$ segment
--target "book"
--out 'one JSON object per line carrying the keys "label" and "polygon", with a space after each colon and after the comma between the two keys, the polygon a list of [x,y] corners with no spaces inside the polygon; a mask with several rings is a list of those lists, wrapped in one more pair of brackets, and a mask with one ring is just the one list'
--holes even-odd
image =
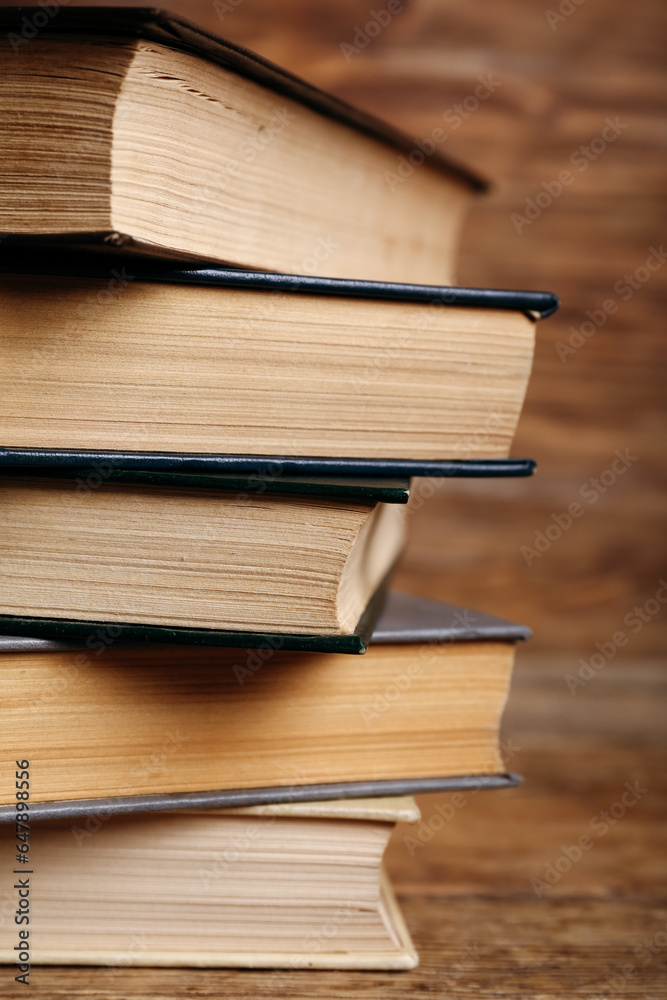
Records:
{"label": "book", "polygon": [[[499,748],[498,729],[509,686],[516,643],[528,637],[529,630],[489,615],[404,595],[390,594],[364,659],[333,653],[293,653],[269,647],[257,650],[202,647],[128,645],[97,631],[78,647],[31,638],[6,638],[0,647],[0,697],[4,716],[0,747],[7,760],[18,755],[39,761],[39,779],[30,794],[30,816],[39,816],[40,803],[67,803],[67,810],[99,811],[111,796],[123,796],[126,810],[164,808],[164,797],[196,792],[184,805],[247,805],[274,801],[282,794],[292,801],[310,796],[319,799],[403,794],[476,782],[486,776],[502,787],[508,781]],[[0,776],[0,815],[14,800],[13,772]]]}
{"label": "book", "polygon": [[0,340],[4,362],[0,382],[0,443],[25,455],[74,451],[85,464],[85,453],[141,453],[141,463],[152,455],[255,456],[255,463],[283,462],[286,456],[406,463],[384,474],[428,474],[429,462],[504,461],[508,456],[529,380],[535,340],[535,319],[556,309],[558,300],[551,293],[439,288],[366,282],[309,281],[212,269],[175,269],[171,264],[91,263],[89,258],[3,252],[0,256]]}
{"label": "book", "polygon": [[[30,929],[29,958],[31,964],[98,965],[100,989],[117,967],[144,966],[331,968],[396,970],[414,968],[418,959],[381,861],[396,822],[415,823],[421,814],[412,798],[383,798],[372,800],[318,802],[222,810],[216,809],[82,818],[80,822],[49,821],[30,824],[30,867],[38,874],[16,875],[29,882],[31,907],[36,916]],[[0,963],[18,963],[23,941],[13,920],[0,925]],[[0,843],[6,857],[14,852],[14,825],[0,826]]]}
{"label": "book", "polygon": [[[340,636],[343,650],[362,652],[378,613],[374,599],[398,557],[403,541],[408,482],[329,480],[312,481],[257,478],[240,490],[238,478],[222,476],[195,477],[163,472],[143,474],[107,469],[105,475],[28,475],[20,468],[5,469],[0,481],[3,515],[0,533],[3,567],[0,600],[1,627],[7,628],[9,618],[22,619],[27,632],[90,636],[100,629],[113,637],[235,645],[272,641],[274,648],[289,648],[288,636],[296,637],[296,648],[331,648],[327,641]],[[311,642],[316,636],[326,640],[321,647]]]}
{"label": "book", "polygon": [[40,243],[51,240],[199,257],[262,270],[317,273],[340,277],[451,283],[456,241],[464,209],[485,182],[434,151],[428,154],[414,141],[252,54],[179,18],[150,8],[59,8],[55,18],[42,7],[20,7],[0,12],[0,126],[4,180],[0,210],[0,231]]}

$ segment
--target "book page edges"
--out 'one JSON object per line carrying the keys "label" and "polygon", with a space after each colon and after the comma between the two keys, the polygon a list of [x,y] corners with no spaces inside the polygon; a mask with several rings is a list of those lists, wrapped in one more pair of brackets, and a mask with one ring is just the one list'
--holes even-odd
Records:
{"label": "book page edges", "polygon": [[301,818],[323,818],[377,821],[395,823],[399,822],[414,823],[420,821],[421,813],[413,797],[409,796],[394,796],[374,799],[343,799],[324,801],[280,803],[224,809],[182,810],[191,813],[201,812],[207,815],[234,816],[238,815],[267,816],[277,816]]}
{"label": "book page edges", "polygon": [[[381,911],[389,923],[387,929],[389,937],[398,939],[399,945],[395,951],[323,952],[213,952],[176,954],[172,952],[143,952],[139,954],[95,952],[31,950],[31,965],[78,965],[108,967],[163,967],[277,969],[295,970],[320,969],[401,971],[415,968],[419,960],[404,919],[384,868],[380,878]],[[0,954],[0,964],[14,964],[16,955],[4,949]]]}

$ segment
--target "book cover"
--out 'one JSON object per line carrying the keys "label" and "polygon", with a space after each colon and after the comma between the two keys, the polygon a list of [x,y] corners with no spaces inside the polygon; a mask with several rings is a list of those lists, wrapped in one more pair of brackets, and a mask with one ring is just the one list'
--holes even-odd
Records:
{"label": "book cover", "polygon": [[[207,692],[207,709],[218,726],[231,699],[242,698],[249,713],[247,723],[237,719],[245,734],[259,708],[260,688],[253,687],[257,678],[270,689],[271,725],[287,710],[301,720],[299,741],[306,739],[305,718],[296,704],[297,690],[294,684],[300,674],[311,690],[304,705],[312,698],[327,702],[327,736],[321,720],[317,725],[318,740],[337,740],[334,703],[346,692],[340,707],[346,718],[345,728],[358,730],[366,749],[352,780],[333,780],[330,756],[327,760],[327,780],[317,776],[312,758],[309,766],[310,772],[295,780],[288,746],[296,721],[287,720],[283,735],[269,738],[274,749],[283,741],[285,749],[276,751],[283,762],[278,768],[284,781],[279,785],[257,783],[258,787],[244,787],[242,776],[235,787],[203,786],[201,756],[203,745],[186,768],[192,782],[188,791],[174,791],[167,786],[173,781],[166,772],[174,763],[182,780],[185,775],[180,758],[195,749],[193,743],[199,740],[206,722],[196,700],[188,709],[185,703],[185,687],[179,697],[179,716],[168,716],[180,735],[172,753],[165,751],[164,764],[159,770],[143,766],[141,755],[127,773],[140,776],[141,789],[125,795],[66,796],[57,801],[42,794],[31,800],[30,811],[33,818],[57,818],[124,812],[143,812],[185,808],[240,807],[270,803],[299,803],[322,800],[372,797],[482,788],[508,788],[519,782],[516,775],[505,773],[493,756],[492,743],[475,758],[480,764],[480,773],[437,773],[443,761],[441,726],[450,725],[441,714],[447,706],[442,700],[441,690],[444,684],[450,692],[449,702],[455,693],[456,678],[442,673],[451,655],[468,648],[483,660],[462,660],[462,680],[468,675],[475,682],[478,702],[482,693],[475,678],[483,675],[496,678],[487,711],[489,725],[505,695],[507,666],[494,666],[494,658],[507,655],[510,668],[513,655],[512,644],[528,639],[530,632],[525,627],[473,610],[421,599],[411,595],[392,593],[375,629],[373,644],[377,651],[387,647],[392,657],[386,664],[383,660],[376,665],[377,681],[367,681],[363,660],[360,666],[335,677],[337,663],[328,660],[323,667],[318,658],[298,657],[291,663],[270,659],[267,667],[263,661],[236,672],[224,689],[224,704],[215,696],[219,709],[214,708],[214,687],[222,682],[224,666],[220,663],[210,664],[200,680]],[[103,690],[110,693],[108,668],[113,664],[94,654],[90,647],[27,636],[5,636],[0,641],[0,654],[27,653],[33,667],[38,668],[40,658],[70,650],[75,654],[40,681],[46,708],[55,721],[67,714],[67,686],[73,677],[80,677],[90,689],[83,702],[98,697],[95,671],[102,670]],[[414,758],[410,775],[405,755],[388,767],[373,754],[372,746],[388,726],[384,739],[396,741],[407,716],[417,711],[422,729],[432,728],[437,746],[429,750],[426,742]],[[382,689],[399,674],[404,675],[408,693],[393,703],[391,711],[384,707],[370,723],[364,722],[363,711],[373,707],[376,684]],[[143,730],[143,742],[150,746],[165,740],[160,716],[151,721],[151,733]],[[187,682],[176,662],[173,669],[157,657],[163,684],[167,670],[172,679],[168,684]],[[0,809],[0,820],[11,821],[15,807],[5,804]],[[415,647],[414,654],[395,655],[402,646]],[[133,679],[121,662],[121,673],[126,685]],[[195,670],[195,660],[186,656],[189,677]],[[426,698],[423,709],[412,709],[415,699]],[[63,702],[59,691],[61,673],[66,687]],[[426,721],[427,703],[436,714],[430,722]],[[126,664],[134,672],[146,660]],[[85,669],[76,666],[76,660],[82,656],[86,664]],[[150,683],[141,671],[136,683]],[[284,681],[286,702],[278,701]],[[40,694],[38,690],[32,698],[39,707]],[[199,788],[193,778],[194,770],[199,772]],[[120,645],[112,655],[124,657]],[[416,679],[410,680],[407,672],[411,666]],[[360,684],[359,696],[354,698],[354,688]],[[338,663],[350,662],[347,657],[339,657]],[[247,771],[250,761],[246,758],[242,768]],[[8,698],[12,689],[8,674]],[[426,764],[426,753],[430,754],[430,764]],[[56,714],[56,698],[61,706]],[[325,674],[317,681],[316,672]],[[195,729],[191,728],[194,718],[197,722]],[[123,753],[119,743],[116,753]],[[22,684],[27,683],[24,670]],[[28,745],[24,752],[33,753]]]}
{"label": "book cover", "polygon": [[[536,464],[528,458],[483,458],[413,459],[400,454],[377,457],[349,457],[334,454],[304,455],[212,453],[206,449],[195,452],[149,450],[141,447],[104,449],[4,446],[0,440],[0,467],[19,466],[44,469],[51,467],[67,469],[102,466],[122,470],[169,471],[185,474],[227,474],[250,475],[270,472],[273,478],[288,477],[498,477],[531,475]],[[337,298],[412,303],[428,307],[489,309],[521,313],[534,320],[551,315],[559,307],[557,297],[547,292],[460,288],[320,278],[209,267],[186,267],[153,260],[132,263],[133,281],[220,289],[222,295],[226,289],[279,293],[296,296],[304,294]],[[80,254],[26,253],[0,252],[0,274],[37,274],[91,278],[107,277],[123,265],[120,257],[114,265]]]}

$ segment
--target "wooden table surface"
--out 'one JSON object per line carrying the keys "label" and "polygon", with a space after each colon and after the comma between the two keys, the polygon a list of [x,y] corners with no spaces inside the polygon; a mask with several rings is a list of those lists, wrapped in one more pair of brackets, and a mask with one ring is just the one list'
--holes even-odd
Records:
{"label": "wooden table surface", "polygon": [[[526,622],[536,630],[532,644],[522,650],[505,726],[512,767],[527,779],[521,789],[477,795],[411,857],[398,830],[388,859],[422,962],[414,973],[247,973],[231,971],[133,970],[34,969],[31,988],[15,994],[48,1000],[67,998],[415,997],[650,998],[667,996],[667,889],[665,881],[665,735],[664,652],[667,616],[654,597],[667,573],[664,540],[665,291],[667,268],[662,265],[629,296],[613,289],[665,241],[666,47],[667,8],[662,0],[586,0],[540,3],[518,0],[406,0],[403,11],[362,50],[347,60],[340,49],[386,0],[233,0],[169,0],[165,4],[379,115],[419,138],[425,136],[491,72],[497,82],[493,95],[448,136],[447,151],[485,172],[497,185],[471,214],[462,244],[460,282],[469,285],[551,289],[562,297],[561,313],[540,325],[535,370],[513,454],[537,458],[540,471],[531,481],[441,483],[411,520],[411,539],[397,582],[414,593],[470,605]],[[597,497],[544,553],[530,560],[522,552],[587,486]],[[569,167],[575,181],[519,233],[510,218]],[[628,638],[584,687],[571,694],[565,681],[621,628]],[[557,351],[608,298],[619,307],[563,362]],[[608,117],[619,124],[619,136],[581,170],[570,159],[599,136]],[[619,811],[626,783],[644,790],[622,818],[607,825],[600,812]],[[628,470],[602,489],[591,485],[627,449]],[[568,867],[567,852],[587,833],[593,845]],[[446,797],[421,799],[426,823]],[[560,866],[563,875],[538,898],[539,883]],[[623,621],[647,605],[640,626]]]}
{"label": "wooden table surface", "polygon": [[[422,963],[415,971],[402,973],[344,972],[244,972],[231,970],[32,968],[30,988],[0,994],[39,1000],[167,1000],[265,998],[433,997],[442,1000],[467,997],[496,998],[657,998],[667,996],[667,890],[664,859],[667,840],[667,775],[665,771],[667,692],[663,673],[652,661],[607,666],[573,696],[563,680],[571,666],[568,660],[537,660],[526,647],[522,654],[506,719],[504,740],[512,767],[525,776],[520,789],[477,793],[458,809],[444,809],[451,796],[422,796],[423,830],[401,825],[393,836],[388,855],[389,869]],[[586,834],[592,843],[577,858],[577,846]],[[627,784],[636,792],[622,803]],[[438,817],[453,815],[443,824]]]}

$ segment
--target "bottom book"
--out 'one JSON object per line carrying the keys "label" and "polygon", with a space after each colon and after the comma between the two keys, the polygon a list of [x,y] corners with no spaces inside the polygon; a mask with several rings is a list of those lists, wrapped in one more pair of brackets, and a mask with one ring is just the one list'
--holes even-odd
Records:
{"label": "bottom book", "polygon": [[[30,964],[105,965],[110,971],[120,966],[153,966],[399,970],[414,968],[419,961],[381,862],[396,822],[418,822],[420,813],[412,797],[279,804],[233,809],[190,810],[35,822],[31,828],[30,870],[12,877],[29,888],[31,919],[28,938],[19,939],[19,926],[0,925],[0,962],[15,964],[28,953]],[[15,838],[13,825],[0,826],[0,837],[8,854]]]}

